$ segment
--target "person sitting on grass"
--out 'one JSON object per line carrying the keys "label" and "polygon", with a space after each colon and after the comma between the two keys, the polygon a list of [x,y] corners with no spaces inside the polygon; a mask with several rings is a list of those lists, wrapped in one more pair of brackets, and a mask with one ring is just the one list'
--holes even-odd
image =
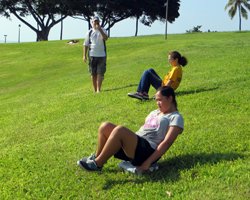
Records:
{"label": "person sitting on grass", "polygon": [[124,126],[117,125],[107,122],[102,123],[98,131],[98,144],[96,153],[77,161],[77,164],[82,168],[91,171],[100,171],[109,158],[113,157],[123,160],[130,161],[132,165],[137,167],[138,172],[142,172],[148,170],[152,164],[158,161],[161,157],[170,147],[174,142],[178,136],[178,135],[182,133],[184,126],[184,121],[182,115],[178,112],[176,99],[174,89],[168,86],[164,86],[159,88],[155,96],[155,98],[158,109],[153,111],[146,117],[144,125],[135,133]]}
{"label": "person sitting on grass", "polygon": [[156,90],[161,86],[169,86],[173,88],[175,90],[177,89],[182,79],[182,67],[186,66],[188,62],[187,61],[186,57],[182,56],[178,51],[173,51],[168,54],[168,62],[171,64],[172,68],[170,72],[165,76],[163,80],[159,77],[155,70],[151,68],[145,71],[144,72],[141,77],[137,90],[137,92],[133,93],[128,93],[128,97],[136,98],[140,100],[149,100],[149,96],[148,94],[150,86],[151,84]]}

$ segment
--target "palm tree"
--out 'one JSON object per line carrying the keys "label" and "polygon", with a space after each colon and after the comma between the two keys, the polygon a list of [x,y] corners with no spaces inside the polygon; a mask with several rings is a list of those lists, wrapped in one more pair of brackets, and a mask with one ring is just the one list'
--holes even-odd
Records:
{"label": "palm tree", "polygon": [[230,7],[229,11],[228,12],[228,13],[231,18],[232,19],[235,15],[238,8],[239,14],[239,31],[241,31],[241,17],[245,18],[247,21],[248,17],[247,10],[249,10],[250,12],[250,4],[249,2],[250,0],[229,0],[225,7],[225,10]]}

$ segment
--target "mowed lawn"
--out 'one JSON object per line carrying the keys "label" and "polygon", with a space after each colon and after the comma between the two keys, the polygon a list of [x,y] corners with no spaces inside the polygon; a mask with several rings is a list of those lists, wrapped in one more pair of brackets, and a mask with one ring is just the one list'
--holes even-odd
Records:
{"label": "mowed lawn", "polygon": [[[110,38],[107,43],[108,53],[107,71],[103,85],[103,91],[99,94],[93,93],[87,65],[82,62],[82,39],[76,45],[68,45],[66,41],[54,41],[34,43],[8,44],[0,44],[0,191],[0,199],[118,199],[122,200],[141,199],[145,200],[160,199],[195,199],[199,200],[222,199],[244,200],[250,198],[250,161],[249,156],[250,122],[249,111],[250,87],[250,32],[179,34],[171,34],[166,41],[162,35],[120,38]],[[127,97],[127,93],[136,91],[142,71],[152,67],[163,77],[170,68],[167,62],[167,53],[172,50],[178,50],[189,59],[189,63],[184,69],[183,81],[177,91],[178,108],[185,121],[185,129],[171,148],[159,161],[160,168],[157,172],[144,174],[140,176],[123,172],[118,168],[119,160],[111,158],[100,173],[83,171],[76,164],[77,160],[94,152],[98,127],[103,120],[126,126],[135,132],[142,125],[147,114],[156,107],[154,100],[142,102]],[[155,90],[151,87],[150,96],[154,96]]]}

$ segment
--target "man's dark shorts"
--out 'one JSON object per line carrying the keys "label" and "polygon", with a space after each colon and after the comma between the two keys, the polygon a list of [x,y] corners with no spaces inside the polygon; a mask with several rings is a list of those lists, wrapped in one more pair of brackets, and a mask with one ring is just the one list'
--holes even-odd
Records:
{"label": "man's dark shorts", "polygon": [[116,158],[123,160],[129,161],[135,166],[139,166],[156,150],[152,148],[149,142],[145,139],[139,136],[137,136],[138,140],[136,150],[134,159],[132,159],[128,157],[127,156],[123,150],[124,149],[120,149],[114,156]]}
{"label": "man's dark shorts", "polygon": [[96,74],[100,75],[104,76],[104,75],[106,71],[106,57],[89,57],[89,71],[91,75],[98,75]]}

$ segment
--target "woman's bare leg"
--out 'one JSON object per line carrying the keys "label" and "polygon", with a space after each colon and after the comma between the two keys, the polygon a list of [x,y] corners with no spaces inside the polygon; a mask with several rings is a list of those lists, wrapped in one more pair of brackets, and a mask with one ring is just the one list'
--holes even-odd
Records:
{"label": "woman's bare leg", "polygon": [[[137,147],[137,141],[138,139],[136,134],[130,130],[125,127],[121,126],[117,126],[109,124],[107,127],[110,127],[105,130],[110,130],[113,128],[112,132],[110,134],[109,131],[103,133],[104,136],[100,136],[100,150],[102,147],[102,150],[98,152],[97,156],[95,160],[96,164],[101,167],[105,164],[108,159],[116,153],[122,148],[128,157],[132,158],[133,159],[135,155],[136,145]],[[104,134],[106,133],[107,135]]]}
{"label": "woman's bare leg", "polygon": [[111,133],[116,126],[117,125],[107,122],[105,122],[101,124],[98,131],[98,144],[96,153],[96,157],[98,157],[107,141]]}

